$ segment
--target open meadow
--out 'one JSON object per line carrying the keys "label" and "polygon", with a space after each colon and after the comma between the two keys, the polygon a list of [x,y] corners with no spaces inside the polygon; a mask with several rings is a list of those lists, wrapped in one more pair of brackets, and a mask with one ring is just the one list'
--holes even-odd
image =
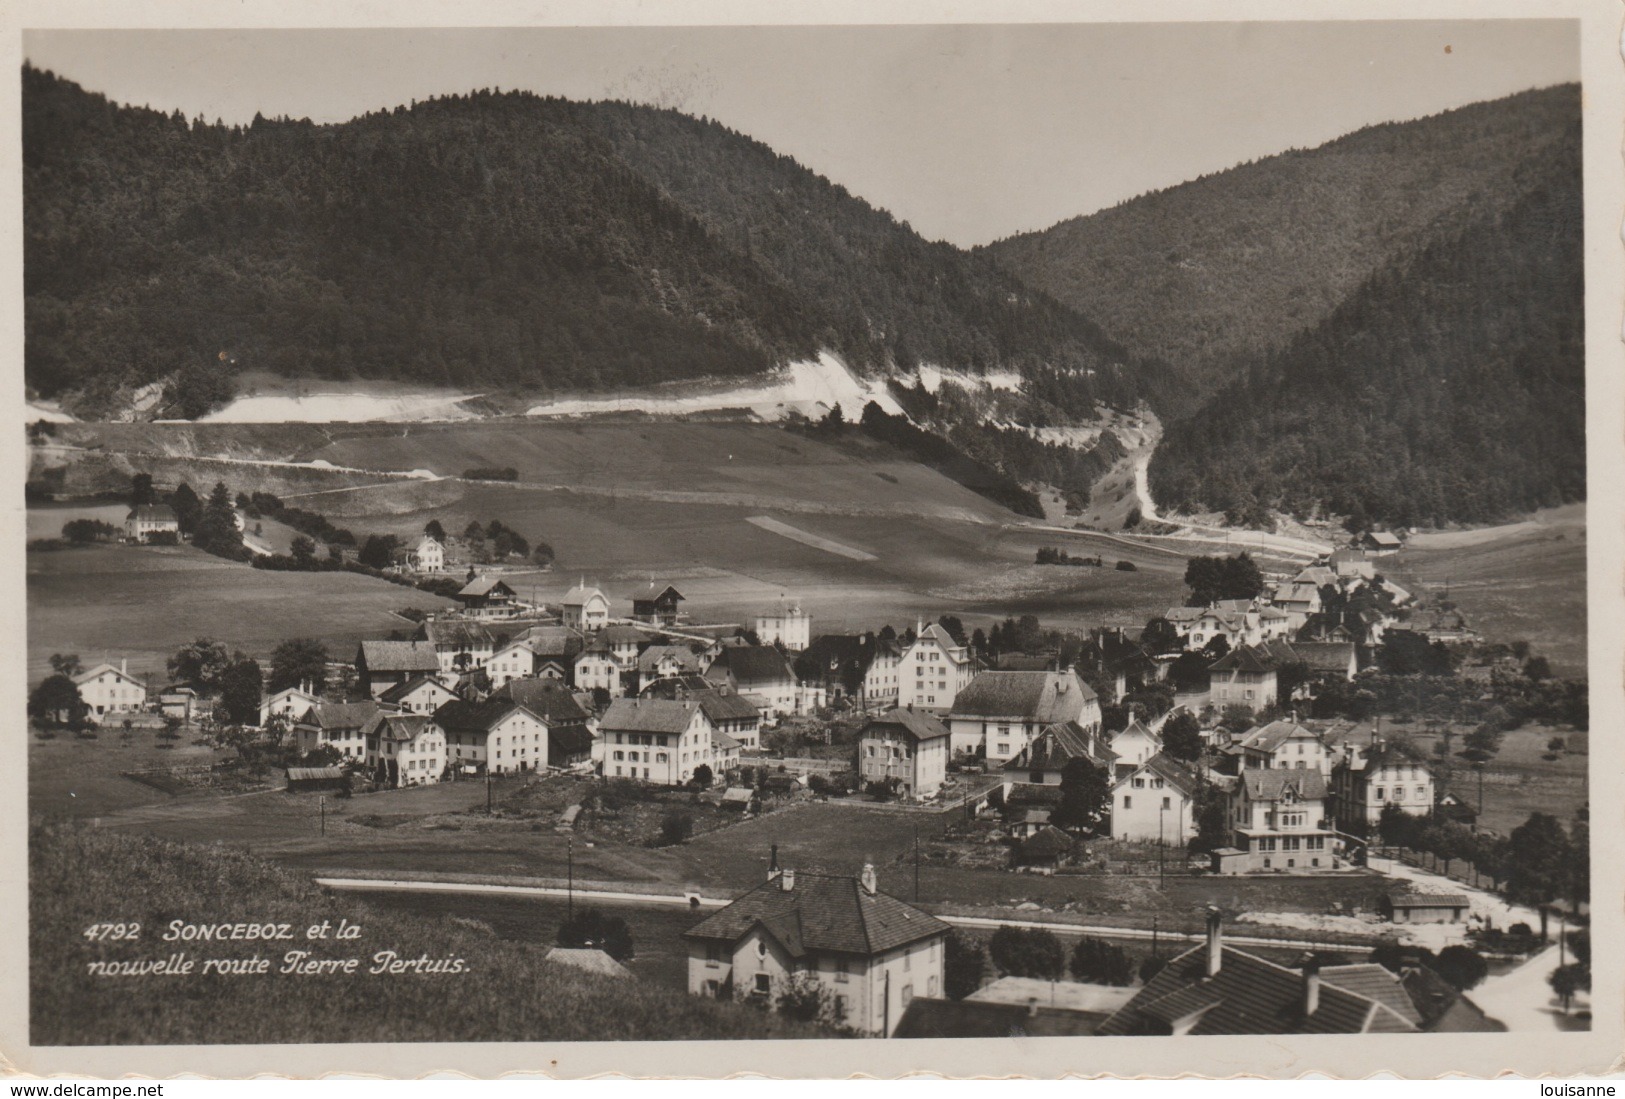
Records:
{"label": "open meadow", "polygon": [[[1482,800],[1484,807],[1477,824],[1505,836],[1527,820],[1531,813],[1542,812],[1568,823],[1588,800],[1589,733],[1542,725],[1529,725],[1505,733],[1495,757],[1483,766]],[[1450,788],[1475,809],[1479,803],[1480,787],[1478,772],[1470,762],[1456,757],[1451,764]],[[1431,760],[1439,759],[1434,753],[1438,736],[1420,728],[1409,735]],[[1459,751],[1469,727],[1456,729],[1452,747]],[[1564,740],[1564,749],[1554,753],[1547,746],[1554,737]],[[1547,754],[1557,755],[1555,760],[1544,759]]]}
{"label": "open meadow", "polygon": [[287,637],[316,637],[326,642],[333,656],[347,658],[361,638],[387,636],[391,630],[413,627],[394,612],[409,607],[430,610],[447,607],[448,602],[414,589],[355,574],[270,572],[216,558],[191,547],[92,546],[27,554],[28,672],[33,681],[49,673],[48,658],[54,653],[77,653],[87,668],[103,660],[127,659],[132,675],[153,674],[156,687],[166,681],[165,661],[179,645],[205,635],[261,659]]}

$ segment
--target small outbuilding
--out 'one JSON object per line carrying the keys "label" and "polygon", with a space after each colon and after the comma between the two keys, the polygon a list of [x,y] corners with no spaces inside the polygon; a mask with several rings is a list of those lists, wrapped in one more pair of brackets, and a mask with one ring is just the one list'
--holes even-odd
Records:
{"label": "small outbuilding", "polygon": [[288,792],[337,792],[347,786],[347,780],[344,770],[336,765],[325,767],[287,767]]}
{"label": "small outbuilding", "polygon": [[1383,896],[1379,904],[1379,911],[1384,918],[1396,924],[1451,923],[1462,923],[1470,907],[1468,899],[1464,895],[1424,893],[1412,890],[1396,890]]}
{"label": "small outbuilding", "polygon": [[1014,852],[1017,865],[1054,870],[1067,863],[1071,857],[1077,842],[1072,837],[1052,825],[1045,824],[1018,845]]}

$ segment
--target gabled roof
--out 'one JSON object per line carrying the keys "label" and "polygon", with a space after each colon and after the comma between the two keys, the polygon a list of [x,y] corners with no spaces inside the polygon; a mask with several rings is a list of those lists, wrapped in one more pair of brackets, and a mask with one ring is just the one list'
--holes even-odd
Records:
{"label": "gabled roof", "polygon": [[356,729],[365,731],[368,727],[382,716],[383,712],[376,702],[370,701],[352,702],[322,702],[308,708],[298,722],[325,730]]}
{"label": "gabled roof", "polygon": [[1240,774],[1248,796],[1252,801],[1279,801],[1288,791],[1299,800],[1323,800],[1327,794],[1324,777],[1318,769],[1298,769],[1270,768],[1266,769],[1246,769]]}
{"label": "gabled roof", "polygon": [[709,720],[715,724],[726,721],[760,721],[760,712],[754,704],[735,693],[709,689],[688,694],[686,699],[698,702]]}
{"label": "gabled roof", "polygon": [[659,588],[652,581],[645,590],[633,596],[634,603],[642,602],[657,603],[667,599],[668,595],[674,601],[687,601],[685,597],[673,586],[669,584]]}
{"label": "gabled roof", "polygon": [[448,694],[453,693],[435,678],[419,675],[406,680],[391,687],[379,696],[379,701],[393,703],[400,702],[417,691],[425,687],[438,688]]}
{"label": "gabled roof", "polygon": [[423,622],[418,631],[419,639],[427,640],[438,648],[447,647],[472,648],[495,647],[495,635],[485,626],[477,622],[441,619]]}
{"label": "gabled roof", "polygon": [[675,661],[680,672],[698,673],[701,669],[701,660],[688,646],[677,644],[654,644],[642,651],[638,657],[638,669],[644,674],[654,673],[663,660]]}
{"label": "gabled roof", "polygon": [[1134,774],[1146,771],[1161,777],[1168,786],[1186,797],[1193,797],[1200,783],[1197,774],[1184,764],[1160,751],[1119,780],[1117,785],[1130,780]]}
{"label": "gabled roof", "polygon": [[425,641],[395,641],[365,640],[360,643],[359,659],[364,662],[369,672],[438,672],[440,667],[438,655],[432,643]]}
{"label": "gabled roof", "polygon": [[177,521],[177,516],[171,505],[159,503],[138,505],[132,508],[126,518],[127,522],[131,520],[152,522]]}
{"label": "gabled roof", "polygon": [[139,680],[111,664],[103,662],[73,677],[73,681],[77,684],[85,684],[106,673],[110,672],[129,682],[141,686],[145,687]]}
{"label": "gabled roof", "polygon": [[458,598],[470,599],[487,597],[493,594],[503,593],[510,597],[514,596],[514,590],[499,577],[483,576],[478,576],[466,584],[457,594]]}
{"label": "gabled roof", "polygon": [[1069,721],[1050,725],[1042,730],[1028,745],[1004,766],[1003,770],[1012,772],[1053,771],[1062,770],[1073,759],[1083,758],[1109,770],[1119,757],[1099,736],[1075,722]]}
{"label": "gabled roof", "polygon": [[1421,1028],[1423,1020],[1397,975],[1380,965],[1371,963],[1321,967],[1319,973],[1324,982],[1383,1004],[1413,1026]]}
{"label": "gabled roof", "polygon": [[1235,671],[1262,674],[1276,670],[1275,660],[1266,651],[1253,646],[1245,645],[1238,648],[1233,649],[1210,666],[1209,672],[1224,672]]}
{"label": "gabled roof", "polygon": [[462,732],[485,733],[509,716],[524,709],[508,698],[494,695],[483,702],[473,703],[459,699],[446,702],[434,711],[434,722],[447,732]]}
{"label": "gabled roof", "polygon": [[607,605],[608,599],[598,588],[579,585],[569,590],[561,601],[561,605],[567,607],[576,607],[583,606],[594,598],[604,601]]}
{"label": "gabled roof", "polygon": [[1402,986],[1423,1020],[1422,1029],[1437,1032],[1503,1032],[1508,1029],[1504,1024],[1488,1018],[1480,1008],[1426,965],[1406,968],[1401,977]]}
{"label": "gabled roof", "polygon": [[405,715],[387,714],[382,716],[379,728],[379,735],[384,739],[395,741],[409,741],[414,739],[428,727],[432,719],[424,715]]}
{"label": "gabled roof", "polygon": [[1356,657],[1356,646],[1350,641],[1332,642],[1296,641],[1291,646],[1299,659],[1312,670],[1345,672]]}
{"label": "gabled roof", "polygon": [[607,644],[628,643],[639,643],[648,639],[648,634],[629,625],[622,625],[612,624],[601,629],[595,639]]}
{"label": "gabled roof", "polygon": [[956,642],[946,629],[939,624],[933,623],[924,626],[918,633],[914,644],[918,646],[922,642],[930,642],[951,655],[956,651],[963,653],[965,647]]}
{"label": "gabled roof", "polygon": [[1055,662],[1053,657],[1020,653],[1001,653],[996,660],[996,669],[1011,671],[1048,671]]}
{"label": "gabled roof", "polygon": [[508,681],[492,698],[504,698],[525,709],[551,727],[558,724],[573,724],[585,722],[591,715],[581,707],[570,690],[556,681],[547,679],[516,679]]}
{"label": "gabled roof", "polygon": [[1096,697],[1092,689],[1070,672],[983,671],[956,695],[950,716],[1009,717],[1051,724],[1073,720],[1081,715],[1086,702]]}
{"label": "gabled roof", "polygon": [[1068,835],[1052,825],[1045,824],[1020,844],[1021,855],[1028,857],[1051,858],[1069,853],[1075,846],[1075,841]]}
{"label": "gabled roof", "polygon": [[873,734],[899,730],[917,742],[949,737],[949,730],[937,719],[927,714],[902,708],[895,708],[868,721],[862,730],[862,736],[867,737]]}
{"label": "gabled roof", "polygon": [[707,678],[716,678],[711,674],[719,669],[731,673],[738,682],[747,683],[776,682],[794,678],[785,656],[772,646],[744,645],[724,647],[706,671]]}
{"label": "gabled roof", "polygon": [[1318,588],[1337,583],[1336,574],[1328,567],[1320,565],[1306,567],[1294,577],[1294,581],[1312,583]]}
{"label": "gabled roof", "polygon": [[1370,531],[1365,536],[1366,540],[1380,546],[1398,548],[1403,544],[1401,539],[1391,532],[1383,531]]}
{"label": "gabled roof", "polygon": [[1172,623],[1193,623],[1201,618],[1205,612],[1205,608],[1186,606],[1170,607],[1163,616],[1166,620]]}
{"label": "gabled roof", "polygon": [[686,932],[686,937],[735,943],[759,925],[797,959],[815,951],[871,957],[917,941],[947,933],[950,925],[883,892],[867,893],[856,878],[797,871],[792,889],[782,889],[780,879],[764,882]]}
{"label": "gabled roof", "polygon": [[699,703],[653,699],[628,699],[620,698],[613,701],[600,720],[600,732],[627,732],[680,734],[688,728],[696,713],[700,712]]}
{"label": "gabled roof", "polygon": [[696,698],[705,693],[715,691],[717,686],[700,675],[690,673],[674,676],[654,679],[643,685],[639,694],[639,698],[648,699],[686,700]]}
{"label": "gabled roof", "polygon": [[543,625],[529,628],[519,635],[539,657],[572,657],[583,648],[584,642],[578,631],[562,626]]}
{"label": "gabled roof", "polygon": [[1208,945],[1204,943],[1176,957],[1096,1030],[1099,1035],[1167,1034],[1176,1021],[1194,1019],[1189,1035],[1404,1032],[1418,1029],[1384,1003],[1322,979],[1317,1010],[1305,1016],[1305,977],[1300,973],[1227,946],[1221,946],[1220,972],[1210,978],[1207,974]]}
{"label": "gabled roof", "polygon": [[1243,735],[1238,742],[1245,748],[1271,753],[1290,740],[1307,738],[1323,742],[1320,734],[1291,720],[1281,719],[1252,729]]}

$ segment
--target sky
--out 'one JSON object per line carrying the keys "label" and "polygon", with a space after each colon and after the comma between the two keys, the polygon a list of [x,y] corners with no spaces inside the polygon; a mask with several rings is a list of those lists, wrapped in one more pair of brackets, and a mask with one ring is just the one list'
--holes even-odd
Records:
{"label": "sky", "polygon": [[27,59],[118,101],[242,123],[260,114],[336,122],[373,110],[479,88],[522,89],[580,99],[627,98],[708,116],[766,143],[909,223],[924,236],[968,247],[1050,224],[1289,148],[1311,147],[1374,122],[1415,118],[1478,101],[1579,78],[1577,25],[1569,21],[1482,21],[770,27],[96,31],[28,31],[23,42]]}

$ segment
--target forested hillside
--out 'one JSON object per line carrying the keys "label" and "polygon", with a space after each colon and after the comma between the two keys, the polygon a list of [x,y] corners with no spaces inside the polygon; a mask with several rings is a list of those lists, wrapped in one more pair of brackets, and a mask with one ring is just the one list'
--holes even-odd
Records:
{"label": "forested hillside", "polygon": [[1314,149],[1289,151],[1125,202],[1117,207],[995,243],[985,250],[1004,268],[1090,317],[1137,353],[1166,360],[1186,383],[1169,394],[1169,411],[1181,411],[1264,355],[1280,351],[1297,335],[1315,327],[1371,277],[1407,268],[1424,249],[1459,234],[1464,226],[1504,214],[1521,199],[1517,181],[1528,165],[1561,155],[1579,119],[1579,88],[1569,84],[1469,106],[1425,119],[1371,126]]}
{"label": "forested hillside", "polygon": [[1375,273],[1321,322],[1255,363],[1198,411],[1169,425],[1150,467],[1152,494],[1161,506],[1256,515],[1258,504],[1304,514],[1319,508],[1398,525],[1498,519],[1511,513],[1585,498],[1585,444],[1582,218],[1579,120],[1573,117],[1547,134],[1542,155],[1523,160],[1500,188],[1501,203],[1474,203],[1472,217],[1418,255]]}
{"label": "forested hillside", "polygon": [[1132,404],[1144,372],[1088,322],[962,249],[924,242],[913,230],[762,145],[714,124],[651,108],[579,104],[515,92],[453,96],[331,125],[257,118],[251,127],[226,127],[116,104],[45,72],[24,68],[26,379],[32,389],[90,417],[109,410],[135,386],[184,374],[172,412],[190,416],[227,393],[230,375],[256,369],[286,376],[383,379],[489,388],[580,389],[754,373],[828,347],[861,368],[923,360],[968,372],[1017,369],[1038,375],[1071,408],[1087,414],[1096,399]]}

